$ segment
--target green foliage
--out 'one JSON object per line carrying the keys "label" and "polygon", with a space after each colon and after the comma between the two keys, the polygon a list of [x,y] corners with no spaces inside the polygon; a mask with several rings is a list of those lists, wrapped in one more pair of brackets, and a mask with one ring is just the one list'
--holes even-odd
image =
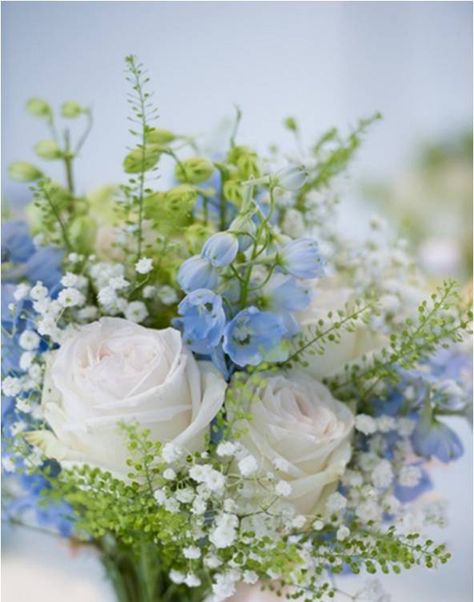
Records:
{"label": "green foliage", "polygon": [[37,180],[41,178],[43,174],[38,168],[31,164],[26,162],[14,162],[9,165],[8,169],[8,173],[10,178],[18,182],[32,182]]}
{"label": "green foliage", "polygon": [[35,145],[34,149],[37,155],[43,159],[50,160],[61,159],[62,155],[62,151],[58,145],[54,140],[49,139],[40,141]]}
{"label": "green foliage", "polygon": [[129,185],[121,187],[125,198],[124,209],[128,221],[136,225],[136,259],[141,258],[144,239],[143,235],[144,201],[146,194],[150,192],[146,187],[146,173],[155,170],[160,157],[160,147],[152,144],[147,144],[147,138],[153,130],[150,122],[157,117],[157,110],[151,101],[151,93],[146,89],[149,79],[142,65],[134,56],[126,56],[126,79],[130,83],[132,90],[127,99],[133,115],[130,120],[139,126],[138,132],[130,128],[130,133],[139,140],[135,146],[124,159],[124,171],[137,177],[129,178]]}
{"label": "green foliage", "polygon": [[148,128],[148,129],[145,135],[145,142],[148,144],[155,144],[161,146],[165,146],[172,142],[177,138],[175,134],[170,131],[165,129],[155,128]]}
{"label": "green foliage", "polygon": [[68,219],[71,212],[72,197],[68,192],[48,178],[42,178],[33,189],[33,203],[41,217],[41,225],[44,238],[46,243],[62,245],[68,250],[72,250],[72,246],[69,237],[69,224]]}
{"label": "green foliage", "polygon": [[[133,425],[122,426],[127,437],[130,453],[128,482],[118,479],[108,472],[87,466],[64,470],[55,476],[46,473],[53,487],[44,492],[46,502],[64,500],[72,507],[76,520],[76,536],[85,541],[92,541],[102,550],[104,562],[117,589],[132,588],[136,601],[153,602],[161,584],[170,595],[204,595],[212,580],[213,570],[205,566],[201,559],[187,560],[182,555],[183,547],[191,544],[188,512],[169,512],[156,502],[153,495],[156,488],[167,483],[162,474],[165,466],[160,459],[161,445],[150,440],[150,430],[140,431]],[[276,538],[269,535],[258,535],[242,523],[247,514],[240,514],[241,525],[239,535],[231,546],[216,551],[222,566],[216,572],[224,571],[230,561],[242,570],[254,571],[264,582],[271,575],[278,576],[267,586],[276,590],[288,588],[290,599],[320,600],[333,594],[333,586],[324,577],[327,566],[336,574],[346,565],[355,574],[365,571],[371,574],[379,571],[396,573],[420,564],[430,568],[450,559],[445,547],[423,539],[417,533],[399,534],[393,526],[386,529],[377,528],[369,521],[366,525],[355,520],[349,523],[351,535],[342,541],[335,537],[339,524],[337,517],[330,519],[322,529],[311,528],[302,530],[286,529]],[[261,376],[255,374],[247,379],[238,377],[228,400],[239,420],[248,418],[245,411],[252,391],[262,383]],[[202,583],[201,590],[181,590],[170,583],[168,574],[171,568],[185,572],[191,571],[200,576]],[[190,486],[184,474],[177,477],[175,487]],[[200,545],[204,556],[208,545],[207,536],[203,530]],[[268,508],[257,509],[254,514],[271,515],[270,504]],[[308,573],[305,558],[310,553],[312,570]],[[209,512],[207,522],[212,526],[213,512]],[[190,455],[186,461],[192,465],[195,460]],[[226,424],[218,422],[217,428],[226,428]]]}
{"label": "green foliage", "polygon": [[291,367],[295,362],[305,367],[308,363],[304,355],[324,355],[327,344],[340,344],[342,332],[354,332],[358,324],[363,323],[367,324],[371,318],[377,313],[375,300],[356,300],[353,304],[343,309],[328,312],[326,320],[320,319],[316,325],[305,328],[303,332],[296,335],[292,342],[292,349],[287,360],[281,363],[280,367],[287,366]]}
{"label": "green foliage", "polygon": [[96,239],[97,225],[96,221],[88,215],[79,215],[68,223],[68,238],[73,248],[81,254],[86,255],[93,252],[94,248],[94,244]]}
{"label": "green foliage", "polygon": [[364,135],[370,126],[381,118],[381,113],[376,113],[371,117],[359,120],[356,126],[347,137],[342,136],[337,128],[332,128],[322,134],[312,148],[312,155],[314,159],[314,164],[309,166],[310,176],[298,194],[296,206],[303,214],[307,212],[306,197],[310,191],[328,188],[333,178],[345,170],[355,155],[361,144]]}
{"label": "green foliage", "polygon": [[315,189],[327,186],[332,178],[346,168],[360,146],[364,134],[371,125],[382,118],[381,113],[375,113],[373,116],[359,120],[356,126],[349,134],[346,138],[342,137],[337,128],[332,128],[323,134],[313,147],[312,152],[317,161],[317,172],[309,182],[308,187]]}
{"label": "green foliage", "polygon": [[204,157],[191,157],[191,158],[178,162],[176,166],[175,174],[178,181],[187,183],[196,184],[202,183],[208,180],[211,176],[215,169],[213,163]]}
{"label": "green foliage", "polygon": [[145,144],[134,149],[124,158],[123,167],[125,173],[132,174],[141,174],[149,171],[156,166],[161,156],[160,147],[155,145]]}
{"label": "green foliage", "polygon": [[197,191],[190,185],[184,184],[171,189],[164,193],[160,192],[153,193],[144,199],[144,213],[147,219],[152,219],[158,232],[166,236],[174,236],[182,233],[184,228],[190,226],[192,222],[192,210],[197,199]]}
{"label": "green foliage", "polygon": [[26,104],[26,110],[32,115],[36,117],[45,118],[51,118],[52,114],[52,110],[49,104],[45,101],[41,99],[37,98],[30,98]]}
{"label": "green foliage", "polygon": [[77,102],[73,101],[65,101],[61,106],[61,113],[62,117],[69,119],[75,118],[81,115],[85,110]]}

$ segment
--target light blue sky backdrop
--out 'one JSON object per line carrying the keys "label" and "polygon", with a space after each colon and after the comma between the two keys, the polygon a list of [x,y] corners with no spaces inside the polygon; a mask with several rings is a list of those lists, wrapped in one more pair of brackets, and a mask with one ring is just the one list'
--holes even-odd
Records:
{"label": "light blue sky backdrop", "polygon": [[[11,160],[34,160],[33,143],[47,135],[41,123],[24,114],[24,101],[32,95],[42,96],[56,106],[70,97],[93,107],[96,125],[76,171],[80,191],[121,178],[121,161],[129,138],[127,131],[123,56],[135,52],[149,68],[160,109],[161,126],[187,132],[203,132],[233,113],[233,104],[238,102],[244,113],[240,138],[260,147],[275,141],[291,147],[291,138],[281,127],[282,116],[295,115],[305,128],[307,141],[329,125],[348,126],[358,118],[380,109],[385,120],[374,128],[358,158],[353,174],[392,175],[410,160],[414,144],[470,123],[472,107],[471,6],[470,2],[132,2],[4,2],[3,7],[3,167]],[[4,180],[4,190],[11,202],[26,194],[23,186]]]}

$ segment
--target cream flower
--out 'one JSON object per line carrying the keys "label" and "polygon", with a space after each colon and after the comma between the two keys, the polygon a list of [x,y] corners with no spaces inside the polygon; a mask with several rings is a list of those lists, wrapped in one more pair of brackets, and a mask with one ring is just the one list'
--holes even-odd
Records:
{"label": "cream flower", "polygon": [[29,434],[29,440],[41,448],[47,456],[63,461],[71,460],[107,468],[119,474],[127,474],[126,460],[128,456],[125,435],[118,430],[118,422],[134,423],[150,429],[152,439],[171,443],[190,451],[202,449],[211,422],[223,403],[226,385],[221,375],[208,362],[198,364],[192,355],[184,346],[180,333],[174,329],[152,330],[120,318],[102,318],[101,320],[82,327],[55,352],[46,373],[42,404],[43,414],[53,431],[38,431]]}
{"label": "cream flower", "polygon": [[[308,353],[304,353],[304,360],[309,363],[305,370],[313,377],[320,379],[334,375],[343,371],[345,365],[361,360],[365,356],[368,360],[378,351],[388,344],[387,338],[372,329],[360,320],[353,332],[340,329],[341,340],[337,342],[327,342],[323,355]],[[323,319],[328,326],[331,322],[327,316],[330,311],[344,310],[347,305],[356,300],[356,295],[353,289],[340,285],[336,279],[326,278],[315,282],[314,291],[311,303],[307,309],[299,313],[298,319],[304,333],[310,334],[318,324],[319,320]]]}
{"label": "cream flower", "polygon": [[250,408],[253,418],[246,424],[247,430],[240,441],[258,461],[260,475],[274,470],[274,466],[279,466],[278,476],[292,487],[286,499],[291,501],[299,514],[308,514],[320,511],[328,495],[333,492],[351,456],[350,440],[354,422],[353,414],[347,405],[334,399],[328,389],[319,382],[300,372],[294,372],[287,375],[267,375],[254,398]]}

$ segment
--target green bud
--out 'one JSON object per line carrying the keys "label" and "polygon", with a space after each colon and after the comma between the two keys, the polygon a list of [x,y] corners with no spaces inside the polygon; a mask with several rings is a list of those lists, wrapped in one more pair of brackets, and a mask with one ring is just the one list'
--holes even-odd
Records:
{"label": "green bud", "polygon": [[292,117],[287,117],[284,121],[284,125],[288,130],[296,132],[299,129],[298,124],[294,118]]}
{"label": "green bud", "polygon": [[79,198],[74,201],[74,212],[78,215],[88,215],[90,212],[90,206],[88,201],[84,198]]}
{"label": "green bud", "polygon": [[49,104],[45,101],[41,99],[37,98],[32,98],[27,101],[26,106],[26,110],[32,115],[36,117],[45,118],[49,118],[52,114],[52,110]]}
{"label": "green bud", "polygon": [[181,182],[187,182],[195,184],[201,183],[209,179],[215,169],[213,163],[207,159],[202,157],[193,157],[186,160],[177,165],[175,170],[176,178]]}
{"label": "green bud", "polygon": [[244,251],[252,244],[256,231],[257,227],[250,214],[245,215],[238,215],[232,222],[229,227],[229,231],[234,233],[238,236],[239,242],[239,250]]}
{"label": "green bud", "polygon": [[167,202],[171,204],[176,203],[181,203],[184,205],[193,205],[197,197],[197,192],[194,187],[186,184],[182,184],[171,189],[166,192],[165,196]]}
{"label": "green bud", "polygon": [[223,187],[223,191],[224,197],[228,200],[237,204],[240,204],[243,198],[242,191],[242,187],[239,180],[231,179],[225,182]]}
{"label": "green bud", "polygon": [[145,141],[149,144],[166,145],[176,139],[176,135],[169,131],[164,129],[154,128],[149,128],[145,134]]}
{"label": "green bud", "polygon": [[131,151],[125,158],[123,162],[123,167],[125,172],[130,174],[139,173],[142,171],[148,171],[154,167],[158,162],[160,158],[160,149],[155,145],[145,145],[143,153],[142,147],[138,147]]}
{"label": "green bud", "polygon": [[199,254],[205,241],[213,234],[213,229],[211,226],[207,226],[203,224],[196,223],[187,227],[184,232],[184,236],[189,246],[189,250],[190,254]]}
{"label": "green bud", "polygon": [[54,140],[49,139],[47,140],[43,140],[39,142],[35,145],[34,149],[37,155],[43,159],[52,160],[58,159],[62,157],[62,151]]}
{"label": "green bud", "polygon": [[247,180],[253,177],[256,178],[260,176],[260,171],[258,161],[258,156],[254,153],[250,154],[244,155],[238,159],[237,164],[242,179]]}
{"label": "green bud", "polygon": [[43,176],[42,172],[32,164],[25,162],[14,162],[9,165],[8,172],[10,177],[14,180],[20,182],[31,182],[37,180]]}
{"label": "green bud", "polygon": [[88,254],[93,250],[95,242],[97,226],[93,218],[87,215],[82,215],[75,218],[69,226],[68,231],[69,240],[75,250],[82,254]]}
{"label": "green bud", "polygon": [[228,153],[227,157],[227,161],[233,165],[237,165],[239,159],[244,156],[249,155],[257,155],[251,148],[247,146],[240,145],[232,147]]}
{"label": "green bud", "polygon": [[152,220],[155,224],[160,233],[168,235],[182,234],[183,229],[188,227],[192,222],[192,211],[197,197],[197,193],[195,189],[188,185],[181,185],[171,189],[166,192],[157,192],[144,198],[144,209],[146,218]]}
{"label": "green bud", "polygon": [[65,118],[75,118],[82,114],[84,110],[77,102],[73,101],[65,101],[61,107],[61,115]]}
{"label": "green bud", "polygon": [[227,159],[230,164],[236,166],[241,179],[246,180],[252,177],[257,177],[260,175],[259,162],[257,153],[249,147],[245,146],[235,146],[228,152]]}

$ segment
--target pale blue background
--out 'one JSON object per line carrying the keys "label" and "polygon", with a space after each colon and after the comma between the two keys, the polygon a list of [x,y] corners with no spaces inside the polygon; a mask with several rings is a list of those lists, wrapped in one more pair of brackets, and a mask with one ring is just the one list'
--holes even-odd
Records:
{"label": "pale blue background", "polygon": [[[10,160],[33,160],[32,143],[47,135],[41,123],[24,114],[24,103],[32,94],[44,97],[56,106],[66,98],[93,105],[96,125],[77,169],[78,189],[84,191],[121,178],[121,161],[128,143],[123,58],[128,53],[137,53],[150,70],[160,109],[162,126],[182,132],[204,132],[233,112],[233,103],[239,103],[244,113],[240,139],[261,147],[272,141],[291,149],[291,138],[281,127],[281,119],[290,113],[300,119],[309,138],[331,125],[347,126],[360,117],[380,109],[385,120],[374,127],[351,170],[354,184],[365,175],[390,177],[409,164],[417,144],[470,125],[472,114],[472,5],[468,2],[373,3],[305,3],[295,2],[271,3],[3,2],[3,11],[3,128],[2,132],[3,170]],[[472,465],[470,429],[464,425],[457,425],[469,452],[454,466],[435,470],[437,491],[450,499],[451,528],[439,535],[449,540],[455,560],[438,572],[416,571],[390,581],[394,602],[467,602],[471,601]],[[64,554],[64,548],[26,536],[11,539],[10,555],[5,558],[4,602],[25,602],[34,599],[103,602],[109,597],[98,584],[100,571],[93,560],[73,561]],[[3,179],[4,195],[17,204],[29,196],[26,187]]]}
{"label": "pale blue background", "polygon": [[[242,139],[260,146],[275,141],[290,146],[290,137],[281,127],[281,119],[290,113],[300,118],[309,139],[331,125],[347,126],[360,117],[379,109],[386,119],[374,128],[361,152],[354,174],[392,175],[411,159],[414,143],[470,124],[472,108],[472,8],[470,2],[251,2],[247,3],[225,2],[3,2],[3,167],[11,160],[35,160],[31,145],[46,134],[43,124],[24,114],[24,103],[31,95],[43,96],[57,107],[62,100],[71,98],[93,106],[97,124],[77,168],[80,191],[119,178],[124,150],[128,142],[123,57],[130,52],[139,55],[152,75],[163,126],[196,133],[206,131],[224,117],[232,115],[234,102],[243,108]],[[23,194],[24,187],[4,180],[4,189],[11,200]]]}

